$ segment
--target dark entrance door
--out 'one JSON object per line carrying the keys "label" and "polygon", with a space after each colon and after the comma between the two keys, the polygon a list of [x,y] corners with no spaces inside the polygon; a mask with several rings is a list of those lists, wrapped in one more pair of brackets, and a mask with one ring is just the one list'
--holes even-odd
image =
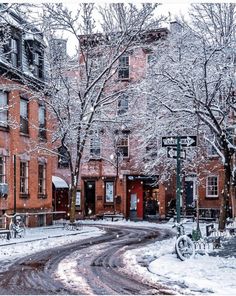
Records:
{"label": "dark entrance door", "polygon": [[186,207],[188,208],[193,206],[193,181],[185,181],[185,185],[186,201]]}
{"label": "dark entrance door", "polygon": [[86,216],[90,215],[94,215],[95,213],[95,181],[85,181],[85,214]]}

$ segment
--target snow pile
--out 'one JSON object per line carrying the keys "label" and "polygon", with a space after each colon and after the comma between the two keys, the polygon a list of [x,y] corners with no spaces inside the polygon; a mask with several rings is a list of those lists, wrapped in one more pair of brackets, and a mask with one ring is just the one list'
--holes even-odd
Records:
{"label": "snow pile", "polygon": [[182,293],[191,294],[204,294],[213,293],[219,295],[235,295],[236,287],[236,257],[224,258],[217,256],[215,257],[209,256],[206,251],[205,255],[196,254],[195,258],[184,261],[178,259],[174,250],[175,238],[172,238],[167,240],[154,242],[155,243],[142,248],[127,251],[124,257],[125,271],[139,277],[144,281],[159,282],[163,285]]}

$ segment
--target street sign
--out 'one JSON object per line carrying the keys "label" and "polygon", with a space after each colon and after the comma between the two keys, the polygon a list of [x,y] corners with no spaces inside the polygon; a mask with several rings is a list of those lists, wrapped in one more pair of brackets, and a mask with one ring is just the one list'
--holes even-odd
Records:
{"label": "street sign", "polygon": [[[197,136],[181,136],[179,137],[180,141],[180,145],[183,147],[192,147],[197,145]],[[162,147],[175,146],[177,146],[177,136],[173,136],[175,137],[162,137]]]}
{"label": "street sign", "polygon": [[[177,148],[167,147],[167,156],[168,158],[172,158],[176,159],[177,157]],[[186,151],[184,150],[180,150],[180,158],[182,159],[186,159]]]}

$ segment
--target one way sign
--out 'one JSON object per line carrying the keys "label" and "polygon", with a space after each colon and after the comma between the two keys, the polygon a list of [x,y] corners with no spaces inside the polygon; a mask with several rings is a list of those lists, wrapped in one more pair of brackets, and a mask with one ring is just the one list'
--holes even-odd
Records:
{"label": "one way sign", "polygon": [[[177,156],[177,150],[176,148],[168,147],[167,148],[167,157],[170,158],[175,158],[176,160]],[[186,159],[186,151],[184,150],[180,150],[180,158],[182,159]]]}
{"label": "one way sign", "polygon": [[[197,145],[197,136],[180,136],[180,145],[183,147],[188,147],[192,146],[192,147]],[[176,136],[174,137],[162,137],[162,147],[175,146],[177,146],[177,138]]]}

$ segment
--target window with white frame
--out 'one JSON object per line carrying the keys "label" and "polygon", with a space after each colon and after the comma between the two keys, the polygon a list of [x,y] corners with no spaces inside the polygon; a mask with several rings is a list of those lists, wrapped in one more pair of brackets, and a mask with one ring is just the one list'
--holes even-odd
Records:
{"label": "window with white frame", "polygon": [[206,182],[206,196],[209,197],[218,197],[218,176],[208,176]]}
{"label": "window with white frame", "polygon": [[128,112],[129,105],[128,96],[124,94],[121,96],[122,97],[118,99],[118,106],[117,113],[118,115],[122,115]]}
{"label": "window with white frame", "polygon": [[0,183],[6,183],[6,169],[5,162],[6,158],[4,156],[0,155]]}
{"label": "window with white frame", "polygon": [[23,134],[27,134],[29,133],[28,120],[29,119],[28,102],[26,99],[21,98],[20,101],[20,132],[25,133]]}
{"label": "window with white frame", "polygon": [[128,55],[124,55],[119,58],[118,73],[118,78],[121,79],[129,79],[130,74],[129,71],[130,73],[129,64],[129,57]]}
{"label": "window with white frame", "polygon": [[118,152],[122,154],[124,158],[125,157],[129,157],[129,138],[128,134],[122,134],[124,135],[120,135],[116,145],[117,147]]}
{"label": "window with white frame", "polygon": [[28,175],[29,177],[28,170],[28,161],[20,161],[20,194],[28,194]]}
{"label": "window with white frame", "polygon": [[90,140],[90,154],[91,156],[100,157],[100,138],[98,133],[96,132],[94,132],[91,137]]}
{"label": "window with white frame", "polygon": [[10,42],[11,52],[11,62],[14,67],[18,67],[19,65],[19,40],[17,39],[12,38]]}
{"label": "window with white frame", "polygon": [[46,164],[42,163],[39,163],[38,166],[38,193],[40,197],[40,195],[45,196],[46,194]]}
{"label": "window with white frame", "polygon": [[8,123],[8,94],[6,92],[0,91],[0,126],[5,127],[7,127]]}
{"label": "window with white frame", "polygon": [[41,79],[42,78],[44,78],[44,53],[41,47],[41,44],[37,42],[30,40],[26,40],[25,45],[26,56],[28,61],[29,69],[33,74],[35,76]]}
{"label": "window with white frame", "polygon": [[39,105],[38,115],[39,125],[39,138],[42,139],[46,139],[46,109],[44,105]]}

